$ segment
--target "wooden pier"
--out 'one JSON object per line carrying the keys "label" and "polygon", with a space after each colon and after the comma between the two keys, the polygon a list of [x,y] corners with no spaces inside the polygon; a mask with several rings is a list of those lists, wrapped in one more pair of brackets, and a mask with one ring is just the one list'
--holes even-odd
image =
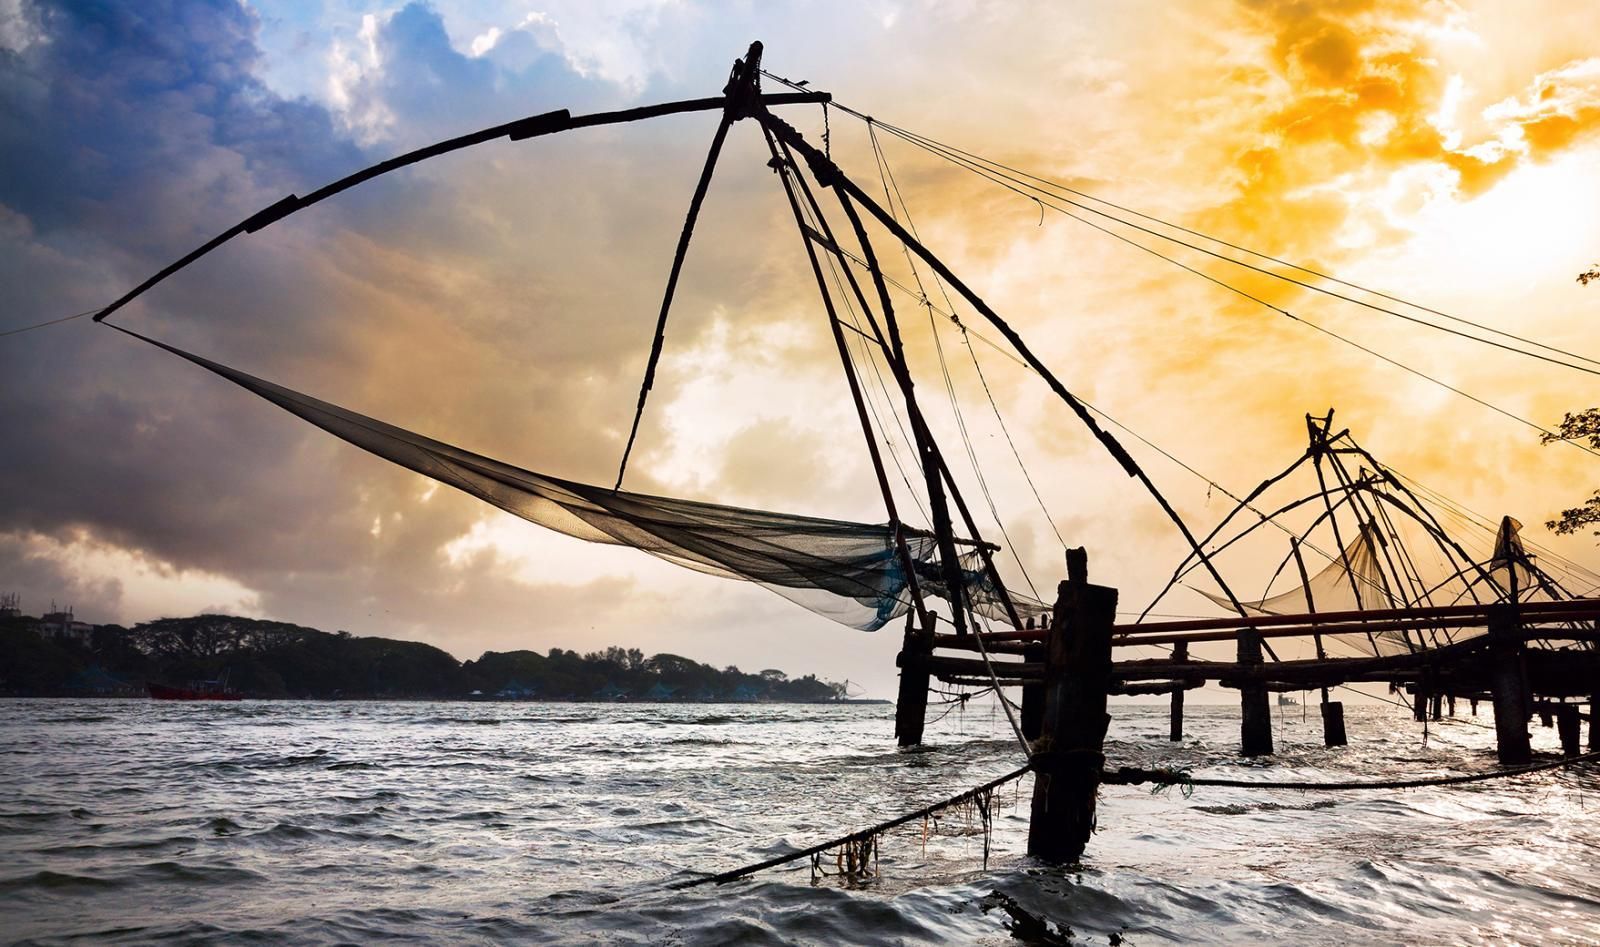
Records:
{"label": "wooden pier", "polygon": [[[1046,860],[1073,861],[1081,855],[1091,827],[1102,766],[1109,695],[1171,694],[1171,739],[1182,739],[1184,692],[1212,683],[1239,691],[1241,707],[1240,754],[1247,756],[1273,753],[1270,693],[1328,689],[1352,683],[1381,683],[1412,695],[1421,721],[1460,700],[1493,702],[1500,764],[1517,767],[1531,761],[1529,723],[1539,709],[1557,726],[1565,755],[1581,753],[1582,723],[1587,718],[1589,750],[1600,748],[1595,709],[1600,692],[1600,653],[1590,645],[1600,639],[1600,598],[1290,615],[1114,624],[1116,589],[1088,584],[1086,560],[1081,550],[1070,550],[1068,580],[1061,583],[1052,618],[1036,628],[957,634],[908,634],[900,660],[903,699],[897,709],[897,732],[903,745],[920,741],[929,681],[1022,689],[1021,727],[1031,746],[1036,775],[1028,852]],[[1452,644],[1396,655],[1278,660],[1264,654],[1264,641],[1418,627],[1462,632]],[[1326,746],[1344,746],[1347,740],[1342,703],[1324,698],[1321,714]],[[1236,661],[1201,660],[1190,655],[1190,644],[1230,642],[1235,644]],[[1116,660],[1115,651],[1157,642],[1173,645],[1170,658]]]}

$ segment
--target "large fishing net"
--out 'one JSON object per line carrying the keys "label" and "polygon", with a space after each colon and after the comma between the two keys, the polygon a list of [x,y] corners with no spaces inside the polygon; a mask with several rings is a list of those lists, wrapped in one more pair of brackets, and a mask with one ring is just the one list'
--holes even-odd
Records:
{"label": "large fishing net", "polygon": [[[755,582],[820,615],[854,628],[874,631],[908,611],[912,597],[891,526],[779,513],[608,489],[531,472],[403,429],[295,391],[123,329],[230,381],[336,436],[393,463],[460,490],[523,519],[585,541],[634,547],[676,564],[705,573]],[[904,527],[905,540],[922,594],[949,600],[934,536]],[[993,619],[1006,618],[1003,601],[973,551],[961,557],[966,596],[974,612]],[[1043,604],[1012,593],[1024,619],[1045,613]]]}
{"label": "large fishing net", "polygon": [[[1240,603],[1247,613],[1257,616],[1341,612],[1509,600],[1514,590],[1518,601],[1550,600],[1551,589],[1532,568],[1518,534],[1521,524],[1507,516],[1497,533],[1494,552],[1488,562],[1480,563],[1416,596],[1396,595],[1380,564],[1381,535],[1371,525],[1363,525],[1339,558],[1288,591],[1260,600]],[[1378,655],[1404,654],[1483,634],[1482,628],[1453,627],[1445,620],[1435,628],[1325,635],[1363,652]],[[1197,589],[1216,604],[1231,608],[1228,599]]]}

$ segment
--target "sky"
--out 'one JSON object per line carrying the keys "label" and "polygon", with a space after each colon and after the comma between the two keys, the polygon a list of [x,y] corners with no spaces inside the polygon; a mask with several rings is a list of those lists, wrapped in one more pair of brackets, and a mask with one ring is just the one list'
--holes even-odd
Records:
{"label": "sky", "polygon": [[[1600,256],[1600,6],[1585,2],[863,2],[807,4],[656,2],[0,2],[0,330],[95,308],[252,212],[404,150],[555,107],[583,112],[715,94],[752,38],[766,42],[766,66],[884,121],[1227,240],[1582,355],[1600,352],[1600,289],[1573,279]],[[218,611],[425,641],[468,659],[488,650],[625,647],[860,682],[874,696],[892,695],[897,629],[868,634],[835,625],[761,589],[554,535],[366,455],[171,357],[86,320],[0,339],[0,585],[35,615],[53,601],[99,623]],[[118,314],[128,327],[351,408],[545,474],[609,484],[626,438],[674,242],[717,117],[709,113],[481,146],[385,177],[225,247]],[[1591,378],[1176,252],[1182,261],[1296,314],[1296,321],[890,138],[883,150],[924,242],[991,303],[1074,391],[1205,476],[1197,477],[1129,435],[1122,438],[1184,517],[1204,531],[1244,492],[1305,449],[1305,413],[1328,410],[1382,461],[1485,515],[1515,514],[1534,540],[1594,568],[1593,537],[1554,538],[1539,524],[1600,486],[1596,459],[1307,326],[1313,322],[1539,425],[1593,404]],[[733,130],[686,263],[657,381],[627,479],[638,490],[822,516],[882,521],[883,506],[801,245],[755,127]],[[1062,543],[1088,547],[1093,580],[1119,587],[1124,609],[1143,609],[1187,549],[1170,524],[1037,378],[980,339],[973,346],[1005,427],[1002,431],[958,331],[904,301],[907,348],[929,416],[977,507],[1005,525],[1007,581],[1048,596],[1063,572]],[[785,114],[869,190],[883,186],[864,123],[808,105]],[[939,363],[941,347],[984,484],[970,473]],[[1180,588],[1160,606],[1177,615],[1216,612],[1201,596]],[[1230,564],[1243,588],[1264,585],[1266,558]],[[884,237],[885,268],[910,283],[915,275]]]}

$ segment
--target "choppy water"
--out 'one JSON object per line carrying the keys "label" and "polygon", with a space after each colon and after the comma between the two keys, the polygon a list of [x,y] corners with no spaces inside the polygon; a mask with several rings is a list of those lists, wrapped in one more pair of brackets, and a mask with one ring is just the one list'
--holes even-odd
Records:
{"label": "choppy water", "polygon": [[[726,943],[1487,942],[1600,942],[1600,774],[1568,771],[1452,789],[1327,794],[1201,789],[1191,797],[1107,787],[1084,869],[1043,868],[1024,857],[1028,780],[1004,790],[987,871],[979,836],[924,835],[919,824],[883,841],[878,880],[812,882],[807,862],[723,887],[670,891],[662,882],[740,865],[908,810],[1015,768],[1019,754],[1002,719],[982,708],[930,725],[927,750],[895,750],[891,707],[251,702],[232,704],[36,700],[0,702],[0,940],[34,942],[257,941],[277,944],[375,941],[720,944]],[[1277,721],[1280,756],[1261,766],[1233,759],[1238,720],[1232,708],[1189,708],[1191,740],[1167,745],[1164,710],[1117,706],[1109,751],[1113,762],[1178,764],[1206,773],[1285,778],[1359,778],[1477,770],[1492,765],[1492,730],[1464,721],[1436,724],[1425,747],[1418,727],[1396,708],[1347,708],[1353,747],[1323,751],[1316,722],[1287,707]],[[1534,729],[1538,747],[1553,748],[1554,731]]]}

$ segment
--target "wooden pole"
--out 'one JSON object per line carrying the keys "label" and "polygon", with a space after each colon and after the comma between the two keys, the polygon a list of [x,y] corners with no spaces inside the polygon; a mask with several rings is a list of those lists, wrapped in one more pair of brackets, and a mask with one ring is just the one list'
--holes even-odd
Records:
{"label": "wooden pole", "polygon": [[1577,704],[1563,703],[1556,707],[1556,718],[1563,754],[1568,757],[1578,756],[1581,751],[1581,727],[1580,714]]}
{"label": "wooden pole", "polygon": [[[1044,679],[1023,683],[1020,722],[1023,735],[1029,741],[1036,741],[1041,735],[1045,706],[1045,688]],[[1024,663],[1042,664],[1046,662],[1048,648],[1043,642],[1028,643],[1023,650]]]}
{"label": "wooden pole", "polygon": [[1504,766],[1524,765],[1531,761],[1531,748],[1528,730],[1529,710],[1526,672],[1516,606],[1512,604],[1490,605],[1488,633],[1491,643],[1491,679],[1499,762]]}
{"label": "wooden pole", "polygon": [[1096,798],[1104,761],[1103,744],[1109,721],[1107,701],[1111,663],[1111,628],[1116,608],[1117,590],[1088,584],[1086,552],[1081,548],[1067,550],[1068,580],[1060,584],[1046,655],[1046,699],[1042,730],[1033,759],[1036,773],[1030,818],[1028,854],[1042,860],[1066,864],[1078,861],[1095,826]]}
{"label": "wooden pole", "polygon": [[908,621],[901,651],[896,662],[900,669],[899,685],[896,704],[895,730],[898,746],[905,747],[918,745],[922,743],[930,678],[928,661],[932,653],[932,628]]}
{"label": "wooden pole", "polygon": [[1588,707],[1589,713],[1588,751],[1600,751],[1600,683],[1597,683],[1591,694]]}
{"label": "wooden pole", "polygon": [[1324,733],[1325,747],[1331,748],[1344,746],[1348,744],[1342,702],[1325,700],[1321,705],[1321,710]]}
{"label": "wooden pole", "polygon": [[[1272,755],[1274,749],[1271,726],[1271,712],[1266,685],[1259,683],[1241,684],[1241,753],[1246,756]],[[1259,632],[1253,628],[1240,629],[1237,638],[1237,660],[1242,665],[1259,665],[1263,664],[1262,640]]]}
{"label": "wooden pole", "polygon": [[[926,609],[915,565],[899,520],[893,495],[858,379],[841,328],[841,324],[812,242],[805,235],[806,229],[804,216],[794,189],[781,163],[776,169],[801,236],[813,276],[819,291],[856,411],[894,536],[895,545],[912,599],[912,604],[920,624],[931,632],[933,623]],[[780,160],[776,143],[764,132],[774,161]],[[925,707],[925,693],[921,700]]]}
{"label": "wooden pole", "polygon": [[[1324,733],[1325,747],[1331,748],[1347,745],[1342,702],[1330,701],[1329,688],[1323,686],[1320,690],[1320,710]],[[1316,614],[1316,609],[1309,576],[1300,549],[1299,537],[1291,535],[1291,550],[1301,578],[1308,614]],[[1326,660],[1326,653],[1322,636],[1313,624],[1313,637],[1316,657],[1320,660]]]}
{"label": "wooden pole", "polygon": [[[1178,688],[1173,691],[1171,697],[1170,725],[1169,740],[1175,742],[1182,741],[1184,706],[1184,689]],[[1186,642],[1180,642],[1174,645],[1172,656],[1174,663],[1180,663],[1188,660],[1188,646]]]}

